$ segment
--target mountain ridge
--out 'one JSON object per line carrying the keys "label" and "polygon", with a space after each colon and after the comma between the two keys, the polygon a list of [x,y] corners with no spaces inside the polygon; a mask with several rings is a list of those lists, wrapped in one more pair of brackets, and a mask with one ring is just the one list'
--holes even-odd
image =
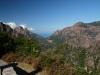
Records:
{"label": "mountain ridge", "polygon": [[73,45],[77,45],[76,44],[80,46],[85,47],[87,48],[91,46],[95,43],[96,43],[100,42],[100,38],[99,40],[100,36],[100,21],[96,21],[96,22],[87,23],[79,22],[76,23],[72,26],[63,28],[62,30],[59,30],[53,33],[49,38],[49,40],[52,40],[55,44],[56,42],[59,43],[57,42],[58,40],[60,44],[61,42],[64,43],[68,43]]}

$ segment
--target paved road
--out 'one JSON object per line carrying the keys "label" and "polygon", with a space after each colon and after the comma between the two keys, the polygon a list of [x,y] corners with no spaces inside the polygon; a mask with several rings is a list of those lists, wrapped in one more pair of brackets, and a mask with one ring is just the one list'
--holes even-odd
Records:
{"label": "paved road", "polygon": [[[6,65],[7,63],[0,59],[0,66]],[[1,68],[0,70],[0,75],[1,75]]]}
{"label": "paved road", "polygon": [[0,66],[6,65],[7,63],[0,59]]}

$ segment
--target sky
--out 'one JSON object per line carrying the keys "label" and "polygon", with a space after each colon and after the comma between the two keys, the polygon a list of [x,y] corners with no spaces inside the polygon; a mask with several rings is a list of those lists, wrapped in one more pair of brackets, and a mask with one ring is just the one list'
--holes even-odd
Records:
{"label": "sky", "polygon": [[77,22],[81,21],[83,22],[87,22],[100,21],[100,0],[0,0],[0,21],[11,23],[16,23],[18,25],[26,25],[26,26],[31,28],[32,26],[33,30],[32,31],[39,34],[43,36],[47,36],[52,34],[53,32],[57,30],[62,29],[65,27],[71,26],[72,25]]}

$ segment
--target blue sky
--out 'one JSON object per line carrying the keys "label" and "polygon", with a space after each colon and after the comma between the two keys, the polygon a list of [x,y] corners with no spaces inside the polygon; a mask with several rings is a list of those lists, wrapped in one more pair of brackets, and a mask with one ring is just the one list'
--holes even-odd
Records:
{"label": "blue sky", "polygon": [[100,0],[0,0],[0,21],[9,22],[14,22],[19,25],[20,24],[25,24],[29,27],[31,27],[35,30],[32,31],[35,32],[39,34],[44,35],[44,36],[49,35],[58,29],[62,29],[63,28],[71,25],[79,21],[87,22],[98,21],[100,20]]}

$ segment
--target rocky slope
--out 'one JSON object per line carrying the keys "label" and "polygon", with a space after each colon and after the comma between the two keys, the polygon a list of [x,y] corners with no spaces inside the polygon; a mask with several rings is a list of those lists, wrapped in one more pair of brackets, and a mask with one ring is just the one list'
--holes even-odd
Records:
{"label": "rocky slope", "polygon": [[14,28],[13,28],[9,25],[5,23],[1,22],[0,23],[0,32],[5,32],[12,35],[14,37],[24,36],[31,39],[32,38],[39,38],[37,37],[43,38],[41,37],[35,33],[34,33],[29,30],[27,29],[29,28],[24,28],[21,26],[17,26]]}
{"label": "rocky slope", "polygon": [[44,37],[41,36],[33,32],[32,32],[26,28],[24,28],[21,26],[17,26],[14,28],[13,28],[9,25],[5,24],[7,23],[0,22],[0,32],[5,32],[6,33],[13,38],[21,37],[25,37],[29,39],[33,39],[38,41],[42,48],[45,49],[49,46],[49,44]]}
{"label": "rocky slope", "polygon": [[49,37],[50,43],[52,40],[52,42],[57,44],[60,43],[66,43],[70,44],[74,46],[79,46],[83,47],[88,48],[92,46],[99,45],[100,41],[100,21],[95,21],[97,22],[88,23],[78,22],[72,26],[64,28],[64,29],[56,31],[57,32],[53,32],[55,33]]}

